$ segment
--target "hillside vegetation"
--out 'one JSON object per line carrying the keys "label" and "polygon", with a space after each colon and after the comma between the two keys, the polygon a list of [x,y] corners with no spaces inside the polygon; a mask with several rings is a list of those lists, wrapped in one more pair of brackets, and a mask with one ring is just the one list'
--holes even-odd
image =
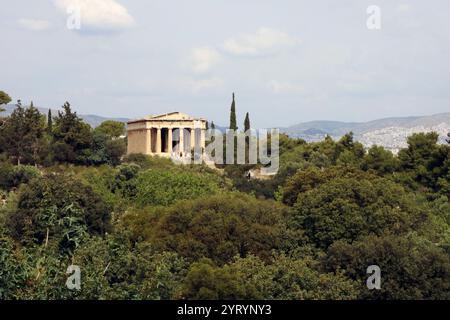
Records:
{"label": "hillside vegetation", "polygon": [[[328,137],[321,142],[311,143],[281,135],[280,140],[280,171],[270,180],[248,180],[245,173],[253,166],[226,165],[223,172],[200,165],[178,166],[169,160],[137,155],[124,156],[126,141],[119,137],[120,124],[109,121],[94,130],[80,119],[66,103],[64,111],[48,120],[35,109],[18,107],[10,116],[0,120],[0,299],[450,299],[450,144],[438,144],[436,133],[415,134],[408,138],[408,147],[395,156],[384,148],[375,146],[367,150],[348,133],[337,142]],[[78,265],[81,269],[81,290],[68,290],[65,284],[68,265]],[[382,272],[381,290],[368,290],[366,286],[368,265],[378,265]]]}

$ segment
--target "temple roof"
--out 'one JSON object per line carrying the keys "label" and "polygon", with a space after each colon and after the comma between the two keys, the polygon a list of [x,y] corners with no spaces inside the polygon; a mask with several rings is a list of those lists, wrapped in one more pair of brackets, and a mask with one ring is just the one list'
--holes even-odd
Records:
{"label": "temple roof", "polygon": [[193,120],[191,121],[198,120],[206,120],[202,118],[194,118],[184,113],[180,112],[169,112],[171,113],[166,113],[158,115],[152,115],[139,119],[135,119],[128,122],[129,123],[139,122],[144,121],[166,121]]}
{"label": "temple roof", "polygon": [[158,120],[194,120],[194,118],[184,113],[178,112],[169,112],[171,113],[159,114],[161,115],[150,116],[150,119],[153,120],[153,119]]}

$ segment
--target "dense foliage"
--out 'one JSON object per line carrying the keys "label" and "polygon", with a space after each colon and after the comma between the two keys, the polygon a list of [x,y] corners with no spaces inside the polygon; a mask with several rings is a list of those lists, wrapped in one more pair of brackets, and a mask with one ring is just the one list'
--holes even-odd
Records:
{"label": "dense foliage", "polygon": [[280,248],[283,244],[281,239],[288,236],[284,223],[289,209],[272,201],[259,201],[247,195],[231,193],[222,195],[211,196],[194,200],[180,202],[168,208],[155,208],[152,213],[142,211],[127,215],[126,220],[127,229],[132,230],[133,239],[151,241],[157,249],[174,251],[192,262],[204,257],[209,258],[220,264],[231,261],[234,256],[244,257],[250,254],[257,255],[264,259],[269,259],[272,251]]}
{"label": "dense foliage", "polygon": [[[0,299],[450,299],[450,145],[438,144],[435,133],[413,134],[408,140],[408,147],[395,155],[378,145],[367,150],[349,134],[336,141],[328,137],[320,142],[310,143],[285,136],[280,137],[280,171],[270,179],[248,179],[246,172],[259,167],[230,165],[219,171],[202,165],[178,166],[168,160],[136,154],[124,157],[125,144],[123,123],[107,122],[94,129],[85,124],[66,103],[58,115],[47,120],[33,107],[23,108],[19,102],[14,113],[0,122]],[[68,265],[79,265],[82,273],[81,290],[69,290],[65,285]],[[366,287],[367,269],[371,264],[381,267],[381,290],[371,290]]]}
{"label": "dense foliage", "polygon": [[124,128],[124,123],[108,121],[94,130],[73,112],[68,101],[63,106],[63,111],[58,112],[57,117],[52,117],[50,111],[48,120],[32,103],[29,107],[23,107],[20,99],[10,117],[0,120],[0,152],[4,152],[5,156],[19,164],[24,163],[28,164],[49,166],[58,163],[69,163],[83,165],[96,165],[105,163],[116,166],[125,152],[126,145],[122,135]]}
{"label": "dense foliage", "polygon": [[17,202],[16,209],[7,216],[6,226],[13,238],[26,244],[31,243],[41,244],[51,239],[58,244],[59,250],[71,250],[79,245],[86,235],[104,235],[110,228],[110,210],[103,200],[87,186],[69,176],[57,175],[52,174],[34,179],[20,189]]}

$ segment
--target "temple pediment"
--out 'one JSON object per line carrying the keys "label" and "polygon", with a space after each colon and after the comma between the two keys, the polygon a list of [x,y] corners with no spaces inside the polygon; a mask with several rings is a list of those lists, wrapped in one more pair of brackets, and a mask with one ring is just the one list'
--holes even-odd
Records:
{"label": "temple pediment", "polygon": [[205,119],[201,118],[195,118],[185,113],[179,112],[169,112],[171,113],[166,113],[158,115],[152,115],[139,119],[135,119],[128,122],[128,124],[137,123],[137,122],[158,121],[197,121],[195,120],[205,121]]}
{"label": "temple pediment", "polygon": [[172,113],[167,113],[150,117],[150,120],[194,120],[194,118],[184,113],[180,112],[170,112]]}

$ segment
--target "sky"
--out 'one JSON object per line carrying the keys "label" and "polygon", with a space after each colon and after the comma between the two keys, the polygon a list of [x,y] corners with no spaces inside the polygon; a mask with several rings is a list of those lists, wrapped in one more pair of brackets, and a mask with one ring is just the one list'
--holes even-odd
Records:
{"label": "sky", "polygon": [[363,121],[395,116],[427,115],[450,111],[450,0],[317,0],[313,1],[291,0],[59,0],[0,0],[0,89],[26,104],[31,100],[39,107],[58,108],[67,100],[79,114],[96,114],[102,116],[136,118],[152,114],[180,111],[227,126],[232,93],[235,92],[238,122],[243,123],[245,113],[249,112],[253,127],[274,128],[314,120]]}

